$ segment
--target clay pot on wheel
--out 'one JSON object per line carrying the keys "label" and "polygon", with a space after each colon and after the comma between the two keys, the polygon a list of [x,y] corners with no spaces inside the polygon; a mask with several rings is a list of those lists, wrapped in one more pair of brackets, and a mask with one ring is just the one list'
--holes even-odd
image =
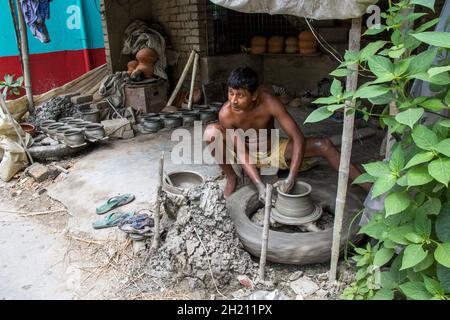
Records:
{"label": "clay pot on wheel", "polygon": [[275,205],[272,211],[272,216],[273,220],[286,225],[301,225],[316,221],[321,217],[323,211],[321,207],[313,203],[311,196],[312,186],[304,182],[297,181],[289,195],[278,190],[277,191],[277,198],[275,202]]}

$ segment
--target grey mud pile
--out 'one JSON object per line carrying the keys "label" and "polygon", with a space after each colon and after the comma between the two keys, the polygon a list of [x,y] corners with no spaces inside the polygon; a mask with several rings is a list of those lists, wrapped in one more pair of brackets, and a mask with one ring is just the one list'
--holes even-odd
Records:
{"label": "grey mud pile", "polygon": [[190,191],[182,198],[181,205],[177,213],[176,221],[163,221],[167,233],[158,250],[150,259],[146,268],[147,273],[168,285],[178,284],[182,282],[190,289],[215,289],[211,272],[218,287],[229,286],[238,283],[237,276],[244,275],[251,277],[257,274],[257,266],[248,253],[243,250],[235,231],[232,219],[228,216],[221,190],[216,182],[208,181],[199,187]]}

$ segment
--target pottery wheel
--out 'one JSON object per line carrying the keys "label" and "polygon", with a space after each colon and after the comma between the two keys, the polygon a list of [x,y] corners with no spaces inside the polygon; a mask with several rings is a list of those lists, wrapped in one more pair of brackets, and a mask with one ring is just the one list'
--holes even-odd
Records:
{"label": "pottery wheel", "polygon": [[315,209],[312,214],[309,215],[304,217],[297,218],[287,217],[278,212],[277,208],[272,207],[272,209],[271,218],[277,222],[286,225],[301,225],[313,222],[317,220],[322,216],[323,210],[321,206],[317,205],[315,205]]}

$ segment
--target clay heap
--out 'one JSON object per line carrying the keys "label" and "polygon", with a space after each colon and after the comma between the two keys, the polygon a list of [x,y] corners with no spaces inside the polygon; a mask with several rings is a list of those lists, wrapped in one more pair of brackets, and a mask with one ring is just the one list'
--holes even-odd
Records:
{"label": "clay heap", "polygon": [[145,79],[149,79],[154,77],[154,64],[159,58],[157,53],[154,49],[150,48],[145,48],[138,51],[136,55],[136,60],[133,60],[128,63],[128,70],[127,72],[130,76],[133,81],[141,81]]}
{"label": "clay heap", "polygon": [[214,284],[212,280],[209,263],[215,280],[218,286],[227,285],[236,280],[237,275],[246,275],[251,276],[257,273],[257,267],[249,254],[242,249],[235,231],[233,222],[227,214],[222,192],[216,182],[208,181],[204,184],[190,191],[185,195],[183,203],[178,211],[176,221],[171,224],[164,241],[156,253],[151,258],[147,269],[148,273],[171,284],[185,281],[189,289],[205,288],[214,289]]}

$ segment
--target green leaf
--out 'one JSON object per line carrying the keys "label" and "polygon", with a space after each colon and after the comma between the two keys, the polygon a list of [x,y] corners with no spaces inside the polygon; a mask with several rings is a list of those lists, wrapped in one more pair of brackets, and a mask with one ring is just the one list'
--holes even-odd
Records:
{"label": "green leaf", "polygon": [[378,77],[382,77],[386,75],[387,74],[393,74],[394,72],[394,66],[390,59],[389,59],[385,57],[377,56],[373,56],[368,58],[368,64],[370,69],[373,73],[375,75]]}
{"label": "green leaf", "polygon": [[450,71],[450,66],[444,66],[442,67],[434,67],[428,70],[428,73],[430,77],[432,77],[436,75],[441,74],[441,73]]}
{"label": "green leaf", "polygon": [[431,221],[425,213],[417,213],[415,218],[414,225],[415,230],[422,236],[426,238],[428,238],[429,237],[431,233],[432,225]]}
{"label": "green leaf", "polygon": [[396,288],[398,285],[397,280],[399,279],[395,279],[392,272],[385,271],[380,273],[380,281],[382,288],[391,290]]}
{"label": "green leaf", "polygon": [[342,96],[342,84],[339,80],[335,79],[334,79],[332,83],[330,91],[331,93],[334,97]]}
{"label": "green leaf", "polygon": [[395,116],[395,119],[400,123],[407,125],[412,129],[413,129],[414,124],[421,118],[424,113],[424,109],[420,108],[411,108],[407,110],[400,113]]}
{"label": "green leaf", "polygon": [[386,227],[384,224],[371,222],[371,223],[368,224],[362,227],[359,232],[361,234],[365,234],[373,238],[377,239],[381,238],[381,237],[383,233],[386,229]]}
{"label": "green leaf", "polygon": [[345,104],[340,104],[338,105],[329,105],[327,106],[327,110],[331,111],[332,112],[336,111],[337,110],[341,109],[345,107]]}
{"label": "green leaf", "polygon": [[401,283],[400,288],[405,295],[407,297],[414,300],[428,300],[432,298],[432,296],[426,289],[423,283],[419,282],[408,282],[403,284],[402,285]]}
{"label": "green leaf", "polygon": [[434,257],[438,263],[448,268],[450,268],[450,243],[444,243],[442,244],[438,244],[436,249],[434,253]]}
{"label": "green leaf", "polygon": [[437,295],[441,295],[445,292],[444,291],[440,284],[435,280],[424,275],[423,274],[425,288],[426,288],[428,292],[435,296]]}
{"label": "green leaf", "polygon": [[392,300],[394,299],[394,295],[392,291],[387,289],[381,288],[383,289],[378,290],[372,299],[373,300]]}
{"label": "green leaf", "polygon": [[374,85],[370,86],[362,87],[356,91],[354,97],[357,98],[372,98],[381,96],[385,94],[391,90],[389,87],[386,87],[378,85]]}
{"label": "green leaf", "polygon": [[429,175],[427,167],[415,167],[411,169],[410,169],[406,175],[407,183],[408,186],[418,186],[426,184],[432,181],[433,177]]}
{"label": "green leaf", "polygon": [[444,127],[449,128],[450,128],[450,119],[446,119],[448,120],[445,120],[438,122],[438,124]]}
{"label": "green leaf", "polygon": [[375,255],[373,264],[378,267],[380,267],[384,265],[393,257],[394,253],[395,253],[393,249],[384,248],[384,247],[377,251]]}
{"label": "green leaf", "polygon": [[409,195],[405,192],[395,192],[388,195],[385,200],[385,204],[386,216],[394,215],[403,211],[410,205],[410,199]]}
{"label": "green leaf", "polygon": [[391,58],[396,59],[400,58],[405,52],[406,50],[406,48],[402,48],[398,49],[394,49],[389,50],[388,56]]}
{"label": "green leaf", "polygon": [[394,72],[395,76],[400,76],[404,74],[409,68],[412,58],[407,58],[409,59],[403,59],[395,62]]}
{"label": "green leaf", "polygon": [[[381,96],[367,99],[373,104],[376,105],[384,105],[390,103],[394,98],[393,92],[391,91],[390,91],[385,94]],[[389,81],[393,80],[391,79],[392,80],[387,80]]]}
{"label": "green leaf", "polygon": [[428,215],[438,215],[441,209],[441,201],[437,198],[431,198],[425,202],[422,206],[417,209],[418,214],[419,213],[422,213]]}
{"label": "green leaf", "polygon": [[450,33],[446,32],[443,32],[434,31],[430,32],[424,32],[411,35],[420,41],[433,46],[445,48],[450,48]]}
{"label": "green leaf", "polygon": [[387,42],[388,41],[383,41],[379,40],[379,41],[372,42],[368,44],[365,48],[361,50],[360,55],[360,61],[365,61],[370,57],[374,56],[380,49],[384,47]]}
{"label": "green leaf", "polygon": [[361,184],[369,182],[370,183],[374,183],[376,180],[376,178],[371,176],[371,175],[367,173],[363,173],[354,180],[352,184]]}
{"label": "green leaf", "polygon": [[405,248],[403,257],[402,261],[402,265],[400,270],[402,270],[414,267],[416,265],[426,258],[427,254],[427,252],[423,249],[421,244],[410,244]]}
{"label": "green leaf", "polygon": [[442,242],[450,242],[450,203],[448,202],[446,203],[445,203],[436,219],[435,224],[436,234],[438,239]]}
{"label": "green leaf", "polygon": [[442,286],[443,290],[447,293],[450,293],[450,268],[447,268],[439,264],[437,266],[437,276],[439,281]]}
{"label": "green leaf", "polygon": [[364,169],[366,170],[368,174],[374,177],[380,177],[383,175],[390,174],[391,172],[389,167],[387,163],[380,161],[376,161],[378,162],[367,163],[369,164],[363,164]]}
{"label": "green leaf", "polygon": [[411,4],[424,6],[425,7],[429,8],[434,11],[435,0],[412,0],[411,3]]}
{"label": "green leaf", "polygon": [[339,68],[340,69],[337,69],[330,73],[331,76],[339,77],[343,77],[347,76],[351,74],[351,73],[352,72],[347,69],[343,69]]}
{"label": "green leaf", "polygon": [[372,199],[373,199],[391,190],[392,188],[396,183],[397,179],[394,175],[390,174],[386,174],[378,178],[374,185],[373,184],[372,195]]}
{"label": "green leaf", "polygon": [[426,127],[422,125],[417,125],[414,129],[412,133],[412,136],[414,141],[419,148],[429,151],[434,150],[434,146],[438,143],[438,139],[435,133]]}
{"label": "green leaf", "polygon": [[450,157],[450,138],[448,139],[446,139],[438,143],[436,147],[436,151],[437,151],[442,154],[447,155],[445,156]]}
{"label": "green leaf", "polygon": [[333,113],[327,109],[327,106],[323,106],[325,107],[321,107],[313,111],[307,118],[304,123],[313,123],[321,121],[330,117]]}
{"label": "green leaf", "polygon": [[439,159],[432,161],[428,166],[428,170],[430,175],[435,179],[448,187],[448,184],[450,180],[450,158],[439,158]]}
{"label": "green leaf", "polygon": [[338,100],[336,97],[332,96],[331,97],[327,97],[319,98],[317,99],[312,102],[314,104],[335,104],[339,101]]}
{"label": "green leaf", "polygon": [[405,235],[405,238],[409,241],[413,243],[418,244],[422,243],[423,239],[421,236],[415,233],[409,233]]}
{"label": "green leaf", "polygon": [[406,165],[404,169],[407,169],[416,165],[423,163],[428,162],[434,158],[434,153],[430,151],[429,152],[419,153],[412,157]]}
{"label": "green leaf", "polygon": [[434,262],[435,261],[434,258],[433,254],[428,254],[426,258],[418,264],[417,265],[413,267],[413,271],[416,272],[420,272],[425,270],[429,268]]}
{"label": "green leaf", "polygon": [[392,171],[397,173],[401,171],[404,167],[405,165],[405,155],[403,150],[400,144],[398,144],[394,149],[393,154],[392,152],[391,158],[389,162],[389,166]]}
{"label": "green leaf", "polygon": [[431,99],[421,103],[420,105],[429,110],[438,112],[445,108],[445,106],[440,99]]}
{"label": "green leaf", "polygon": [[386,26],[380,26],[380,28],[374,28],[376,27],[370,28],[363,34],[366,35],[376,35],[385,31],[386,30]]}
{"label": "green leaf", "polygon": [[429,75],[426,73],[433,63],[436,57],[437,53],[437,49],[433,49],[431,50],[427,50],[412,58],[410,65],[409,64],[408,74],[416,74],[425,73],[426,77],[427,76]]}
{"label": "green leaf", "polygon": [[439,23],[440,19],[438,18],[436,18],[432,20],[427,22],[420,26],[415,30],[416,33],[420,33],[423,32],[432,27],[438,23]]}

